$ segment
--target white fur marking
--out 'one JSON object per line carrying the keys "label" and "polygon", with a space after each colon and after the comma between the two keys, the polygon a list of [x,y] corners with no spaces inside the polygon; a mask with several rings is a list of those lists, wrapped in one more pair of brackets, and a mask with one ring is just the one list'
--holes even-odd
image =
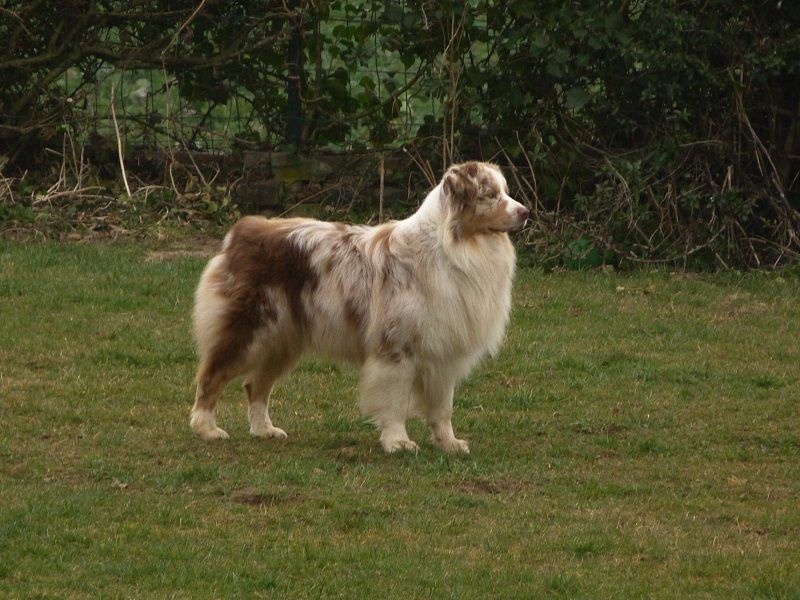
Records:
{"label": "white fur marking", "polygon": [[215,412],[203,409],[193,409],[191,416],[190,424],[193,431],[202,439],[207,441],[219,439],[228,439],[229,437],[225,431],[216,426]]}

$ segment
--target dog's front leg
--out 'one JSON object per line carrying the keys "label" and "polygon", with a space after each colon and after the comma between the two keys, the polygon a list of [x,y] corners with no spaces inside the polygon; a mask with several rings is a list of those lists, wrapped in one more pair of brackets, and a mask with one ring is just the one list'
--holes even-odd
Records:
{"label": "dog's front leg", "polygon": [[453,399],[455,383],[454,379],[440,374],[436,376],[430,375],[424,379],[422,386],[422,407],[427,421],[432,431],[432,442],[446,452],[469,454],[469,444],[464,440],[456,438],[452,425]]}
{"label": "dog's front leg", "polygon": [[399,358],[395,360],[376,356],[368,358],[362,367],[360,379],[360,406],[362,414],[374,422],[380,431],[380,442],[386,452],[391,453],[401,450],[418,450],[418,445],[409,439],[405,424],[412,407],[412,393],[415,371],[412,361],[406,358]]}

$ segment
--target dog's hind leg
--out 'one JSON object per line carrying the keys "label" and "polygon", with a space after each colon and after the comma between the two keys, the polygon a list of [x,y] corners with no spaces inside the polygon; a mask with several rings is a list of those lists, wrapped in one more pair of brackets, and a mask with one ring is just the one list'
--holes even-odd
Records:
{"label": "dog's hind leg", "polygon": [[251,435],[258,437],[283,439],[287,437],[286,431],[274,426],[269,415],[269,405],[272,388],[279,377],[291,369],[297,361],[299,354],[278,356],[270,355],[267,360],[258,363],[245,378],[243,385],[248,398],[248,414]]}
{"label": "dog's hind leg", "polygon": [[215,409],[217,401],[225,385],[234,377],[239,374],[233,365],[217,366],[210,362],[201,362],[197,376],[197,387],[194,406],[191,411],[190,425],[193,431],[203,440],[227,439],[229,437],[227,433],[217,426]]}
{"label": "dog's hind leg", "polygon": [[197,388],[194,405],[191,412],[190,424],[193,431],[203,440],[225,439],[229,437],[227,433],[217,426],[215,410],[217,401],[226,384],[247,370],[248,362],[247,358],[250,341],[246,335],[223,337],[211,348],[200,345],[201,358],[196,379]]}
{"label": "dog's hind leg", "polygon": [[363,365],[360,378],[360,407],[363,414],[376,424],[380,432],[380,441],[384,450],[390,453],[400,450],[418,450],[418,445],[409,439],[405,424],[412,408],[412,398],[415,373],[414,365],[409,359],[403,358],[396,360],[378,357],[370,357]]}

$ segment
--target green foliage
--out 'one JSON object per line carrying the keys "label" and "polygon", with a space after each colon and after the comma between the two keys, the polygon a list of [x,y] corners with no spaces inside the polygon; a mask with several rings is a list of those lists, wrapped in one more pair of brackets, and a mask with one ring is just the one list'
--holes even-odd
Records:
{"label": "green foliage", "polygon": [[[796,2],[658,1],[564,2],[560,0],[458,1],[330,0],[290,3],[259,0],[198,4],[194,0],[126,2],[73,1],[55,12],[47,3],[11,0],[0,14],[0,149],[18,169],[30,168],[50,157],[42,149],[61,150],[65,132],[93,147],[97,137],[115,136],[99,94],[110,96],[109,81],[145,80],[139,88],[146,110],[131,108],[128,129],[144,145],[216,149],[209,130],[225,130],[224,150],[286,146],[302,151],[316,147],[384,149],[411,146],[432,163],[479,157],[507,160],[526,173],[518,194],[536,190],[539,207],[583,229],[577,236],[570,230],[563,243],[582,237],[624,259],[726,265],[758,265],[784,262],[800,253],[800,86],[800,9]],[[290,113],[300,118],[299,147],[288,133]],[[214,115],[224,109],[229,119],[215,126]],[[297,58],[289,57],[290,43],[302,48]],[[299,90],[299,101],[290,100],[289,88]]]}
{"label": "green foliage", "polygon": [[460,58],[461,77],[473,90],[459,90],[460,103],[456,147],[468,156],[476,151],[474,124],[479,126],[477,140],[484,155],[501,149],[519,165],[533,160],[540,184],[539,200],[547,210],[557,208],[584,222],[584,234],[623,257],[660,260],[706,258],[722,263],[758,264],[800,251],[796,230],[800,230],[800,89],[791,83],[800,76],[800,11],[795,3],[762,3],[757,11],[747,4],[724,2],[572,2],[514,0],[483,5],[474,12],[486,16],[489,32],[487,48],[478,43],[482,30],[476,19],[465,19]]}
{"label": "green foliage", "polygon": [[595,268],[599,266],[603,263],[603,257],[599,250],[588,240],[583,238],[568,243],[563,258],[564,265],[568,268],[573,269]]}

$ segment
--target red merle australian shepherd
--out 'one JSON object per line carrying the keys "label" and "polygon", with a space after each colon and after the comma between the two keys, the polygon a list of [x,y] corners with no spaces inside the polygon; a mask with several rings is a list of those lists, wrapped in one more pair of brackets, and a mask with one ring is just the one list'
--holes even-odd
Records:
{"label": "red merle australian shepherd", "polygon": [[431,427],[433,442],[446,452],[469,452],[468,444],[455,436],[451,422],[454,387],[484,355],[495,353],[501,345],[509,316],[516,255],[507,233],[522,229],[530,212],[509,196],[507,184],[499,168],[490,163],[468,162],[450,167],[441,181],[427,196],[417,212],[404,220],[370,227],[303,219],[242,218],[226,235],[220,252],[206,266],[195,294],[194,327],[199,356],[196,397],[190,420],[193,431],[205,441],[229,437],[216,423],[215,406],[223,387],[233,378],[244,375],[251,435],[269,438],[285,438],[287,433],[272,424],[268,411],[272,386],[308,351],[360,364],[360,410],[379,428],[382,447],[388,452],[418,447],[407,435],[405,421],[412,416],[422,417]]}

